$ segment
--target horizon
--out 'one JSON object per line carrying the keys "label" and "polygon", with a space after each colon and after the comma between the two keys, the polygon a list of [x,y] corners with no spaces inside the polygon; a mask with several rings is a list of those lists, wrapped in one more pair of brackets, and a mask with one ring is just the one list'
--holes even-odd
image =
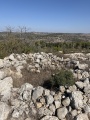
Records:
{"label": "horizon", "polygon": [[[52,34],[90,34],[90,33],[86,33],[82,32],[83,33],[75,32],[49,32],[43,31],[45,32],[41,31],[27,31],[26,33],[35,33],[33,34],[37,33],[35,34],[39,33]],[[4,30],[0,30],[0,33],[4,33],[9,32],[9,31],[2,29]],[[12,29],[11,33],[20,33],[20,30],[17,31],[17,28],[14,32]],[[21,33],[25,33],[24,31]]]}
{"label": "horizon", "polygon": [[57,33],[82,33],[89,34],[90,32],[90,19],[89,12],[90,14],[90,9],[89,4],[90,6],[90,1],[88,0],[67,0],[43,0],[45,1],[39,0],[12,0],[14,1],[10,0],[6,1],[7,0],[0,0],[0,13],[1,11],[0,18],[0,31],[5,31],[6,27],[10,26],[15,28],[15,31],[18,26],[24,27],[23,26],[30,29],[27,31],[32,32]]}

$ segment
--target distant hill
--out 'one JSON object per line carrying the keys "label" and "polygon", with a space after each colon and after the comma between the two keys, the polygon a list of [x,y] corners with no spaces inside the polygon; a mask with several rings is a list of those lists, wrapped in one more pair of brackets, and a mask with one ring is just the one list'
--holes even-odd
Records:
{"label": "distant hill", "polygon": [[9,34],[10,37],[11,34],[14,38],[15,36],[18,40],[18,38],[22,39],[26,40],[24,39],[29,40],[37,40],[35,41],[40,40],[44,40],[48,42],[60,42],[67,41],[65,42],[72,41],[90,41],[90,33],[87,34],[83,33],[54,33],[40,32],[30,32],[24,33],[14,32],[10,33],[4,32],[0,32],[0,40],[8,39],[7,38]]}

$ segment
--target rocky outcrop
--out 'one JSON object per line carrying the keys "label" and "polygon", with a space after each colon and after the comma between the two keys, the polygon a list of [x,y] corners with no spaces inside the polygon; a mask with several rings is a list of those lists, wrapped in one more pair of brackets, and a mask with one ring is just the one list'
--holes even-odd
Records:
{"label": "rocky outcrop", "polygon": [[[16,54],[12,54],[4,59],[0,59],[0,120],[90,120],[90,74],[89,65],[90,59],[89,54],[74,54],[66,58],[61,58],[56,56],[51,53],[46,54],[46,53],[41,52],[43,53],[25,54],[20,54],[22,55]],[[16,88],[13,85],[13,79],[15,78],[19,80],[18,78],[23,78],[22,69],[25,67],[32,72],[36,71],[36,72],[40,73],[43,69],[60,69],[63,67],[68,67],[65,69],[70,69],[77,80],[73,86],[60,86],[58,91],[51,91],[40,86],[35,87],[29,83],[23,83],[22,87]],[[81,61],[78,60],[86,60],[85,64],[79,62]],[[13,66],[16,69],[12,69]]]}
{"label": "rocky outcrop", "polygon": [[[27,119],[36,120],[55,120],[60,120],[67,119],[67,116],[71,115],[70,119],[71,118],[74,120],[89,120],[90,108],[90,95],[89,97],[90,91],[86,92],[85,93],[85,89],[89,87],[85,86],[84,85],[84,89],[78,89],[78,86],[76,86],[76,89],[70,90],[72,89],[70,88],[74,86],[68,87],[65,87],[63,86],[65,90],[64,92],[59,91],[52,94],[52,91],[51,91],[39,86],[35,88],[30,84],[28,83],[26,83],[22,85],[21,88],[13,88],[12,86],[10,97],[8,100],[8,101],[1,102],[0,105],[1,112],[0,113],[0,120],[6,120],[9,116],[9,120],[16,120],[18,119],[23,120],[27,118]],[[2,97],[1,95],[1,101],[2,99],[3,95]],[[10,77],[7,79],[11,79]],[[8,88],[7,82],[6,84],[7,86]],[[87,85],[90,85],[90,81],[89,84]],[[47,95],[46,93],[47,90]],[[11,86],[10,87],[11,89]]]}
{"label": "rocky outcrop", "polygon": [[[4,58],[5,59],[0,59],[0,79],[2,79],[9,75],[12,75],[14,79],[15,78],[21,78],[23,77],[22,73],[22,69],[26,68],[29,71],[39,73],[43,70],[57,70],[55,69],[59,70],[63,68],[70,68],[73,73],[75,78],[80,79],[88,78],[90,75],[89,70],[90,66],[89,62],[90,64],[90,58],[89,53],[87,54],[80,53],[66,54],[62,56],[65,56],[65,58],[63,57],[56,57],[58,56],[51,54],[53,53],[47,53],[49,54],[42,52],[41,53],[37,53],[31,54],[33,53],[27,54],[14,54],[14,53],[9,56]],[[87,69],[88,71],[86,71]]]}

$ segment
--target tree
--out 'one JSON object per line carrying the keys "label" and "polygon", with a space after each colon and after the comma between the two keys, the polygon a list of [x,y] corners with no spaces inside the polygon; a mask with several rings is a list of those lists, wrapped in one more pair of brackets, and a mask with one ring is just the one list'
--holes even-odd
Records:
{"label": "tree", "polygon": [[23,27],[24,33],[24,39],[26,39],[27,35],[27,31],[30,29],[25,26]]}
{"label": "tree", "polygon": [[20,38],[24,38],[25,39],[26,38],[26,34],[29,29],[30,28],[25,27],[27,26],[21,26],[23,27],[19,26],[20,34]]}
{"label": "tree", "polygon": [[8,41],[12,36],[12,33],[14,29],[14,27],[8,26],[6,27],[7,37]]}
{"label": "tree", "polygon": [[24,27],[19,26],[20,34],[20,40],[22,37],[22,35]]}

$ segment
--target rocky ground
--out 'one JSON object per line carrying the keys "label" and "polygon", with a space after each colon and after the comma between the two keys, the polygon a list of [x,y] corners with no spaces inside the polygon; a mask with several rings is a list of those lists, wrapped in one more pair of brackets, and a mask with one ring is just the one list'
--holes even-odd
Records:
{"label": "rocky ground", "polygon": [[[50,53],[47,54],[43,52],[39,53],[21,54],[11,54],[10,56],[3,58],[5,59],[0,59],[0,120],[90,120],[90,53],[86,54],[80,53],[66,54],[61,57],[57,57],[57,56]],[[56,71],[62,69],[62,68],[66,69],[70,69],[72,72],[76,81],[75,80],[75,84],[72,86],[60,86],[58,91],[53,91],[45,88],[41,86],[43,80],[48,80],[50,72],[52,71]]]}

